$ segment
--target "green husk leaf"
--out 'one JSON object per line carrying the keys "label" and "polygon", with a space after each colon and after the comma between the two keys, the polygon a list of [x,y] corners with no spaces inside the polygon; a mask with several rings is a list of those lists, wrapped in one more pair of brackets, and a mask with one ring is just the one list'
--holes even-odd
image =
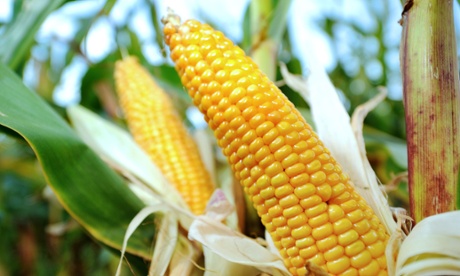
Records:
{"label": "green husk leaf", "polygon": [[[62,205],[91,235],[101,242],[116,249],[121,248],[124,233],[130,221],[143,206],[142,202],[132,193],[121,178],[112,170],[85,144],[77,136],[74,132],[59,115],[36,94],[25,87],[17,76],[3,64],[0,64],[0,125],[12,130],[22,136],[32,148],[43,170],[47,183],[53,190]],[[154,231],[154,226],[140,228],[135,232],[126,250],[133,254],[147,259],[151,256],[149,248]]]}

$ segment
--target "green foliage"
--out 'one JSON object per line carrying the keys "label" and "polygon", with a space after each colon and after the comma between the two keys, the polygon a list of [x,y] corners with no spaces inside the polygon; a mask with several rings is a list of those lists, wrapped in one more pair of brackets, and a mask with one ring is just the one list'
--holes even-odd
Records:
{"label": "green foliage", "polygon": [[[27,89],[15,75],[5,65],[0,65],[0,82],[2,97],[0,104],[0,124],[17,132],[28,142],[38,159],[45,175],[47,182],[53,190],[60,202],[89,233],[100,241],[111,247],[120,249],[127,226],[131,220],[143,206],[139,199],[128,189],[121,177],[116,174],[78,138],[71,128],[40,98],[35,94]],[[143,227],[131,239],[128,251],[144,258],[149,258],[150,243],[148,241],[154,234],[152,227]]]}
{"label": "green foliage", "polygon": [[[16,69],[25,58],[27,56],[35,35],[42,23],[50,13],[60,6],[65,0],[32,0],[25,3],[22,1],[17,1],[14,14],[13,21],[9,23],[5,32],[0,38],[0,43],[2,46],[0,49],[0,61],[7,64],[12,68]],[[27,8],[22,7],[22,5],[27,5]]]}

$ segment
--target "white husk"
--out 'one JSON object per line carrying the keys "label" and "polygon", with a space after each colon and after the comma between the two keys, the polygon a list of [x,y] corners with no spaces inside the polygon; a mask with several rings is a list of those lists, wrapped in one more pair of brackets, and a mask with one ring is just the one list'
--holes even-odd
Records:
{"label": "white husk", "polygon": [[[280,257],[272,253],[253,239],[251,239],[231,229],[220,222],[223,219],[230,213],[227,206],[229,204],[222,192],[218,190],[213,197],[209,204],[206,215],[199,216],[195,219],[190,227],[188,236],[190,240],[194,240],[200,242],[205,248],[205,252],[206,270],[210,269],[207,275],[244,275],[259,275],[260,271],[268,273],[272,275],[290,275],[283,263]],[[212,274],[218,271],[218,274]]]}
{"label": "white husk", "polygon": [[[170,219],[167,215],[170,211],[168,207],[161,204],[158,204],[150,206],[144,207],[132,220],[128,226],[124,239],[123,244],[121,250],[121,257],[117,269],[116,276],[119,276],[121,272],[121,268],[128,241],[131,236],[143,221],[150,215],[156,213],[161,213],[165,215],[163,219],[159,228],[164,230],[165,224],[171,224]],[[156,243],[155,249],[163,244],[160,243]],[[174,241],[173,246],[174,248],[175,243]],[[177,228],[177,223],[176,226]],[[167,254],[170,252],[166,253]]]}
{"label": "white husk", "polygon": [[191,241],[189,241],[185,236],[179,235],[175,250],[170,262],[169,275],[190,275],[196,266],[196,260],[200,255],[201,251],[194,247]]}
{"label": "white husk", "polygon": [[210,136],[205,129],[198,129],[191,132],[192,136],[196,143],[200,153],[201,158],[212,178],[214,180],[216,176],[215,159],[213,151],[213,141]]}
{"label": "white husk", "polygon": [[[454,211],[429,217],[424,219],[415,226],[400,247],[396,265],[396,275],[460,275],[460,211]],[[417,257],[425,257],[416,261]]]}
{"label": "white husk", "polygon": [[104,159],[114,167],[122,171],[127,177],[134,176],[147,185],[159,195],[167,200],[174,202],[184,208],[188,208],[179,193],[168,182],[156,165],[152,163],[146,153],[136,144],[131,136],[125,131],[89,110],[79,105],[68,107],[67,112],[76,132],[83,140],[90,147]]}
{"label": "white husk", "polygon": [[154,251],[150,266],[149,273],[150,276],[163,276],[168,268],[170,261],[176,248],[177,241],[178,237],[178,228],[177,219],[173,212],[169,211],[163,213],[163,217],[161,221],[159,226],[156,227],[157,235],[155,240],[155,244]]}

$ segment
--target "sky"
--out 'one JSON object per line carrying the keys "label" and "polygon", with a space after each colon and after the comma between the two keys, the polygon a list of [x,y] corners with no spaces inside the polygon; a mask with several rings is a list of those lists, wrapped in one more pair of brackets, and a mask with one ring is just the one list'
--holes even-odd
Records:
{"label": "sky", "polygon": [[[305,70],[308,66],[307,58],[313,52],[317,62],[328,70],[332,70],[338,61],[344,64],[345,70],[351,74],[359,68],[360,61],[351,55],[356,39],[360,39],[349,28],[348,24],[336,24],[334,31],[337,35],[333,42],[317,24],[326,15],[339,18],[345,22],[354,23],[363,30],[372,31],[376,26],[375,15],[369,13],[367,9],[373,9],[377,15],[383,2],[373,1],[371,5],[365,0],[333,0],[329,1],[313,0],[292,0],[287,23],[291,31],[293,51],[300,60]],[[142,0],[118,0],[108,17],[103,17],[94,22],[85,41],[84,51],[91,62],[97,62],[116,49],[116,40],[114,28],[128,19],[130,28],[135,30],[142,41],[144,54],[149,62],[155,66],[170,61],[159,54],[160,50],[154,41],[155,32],[148,22],[149,11],[143,5]],[[158,13],[165,13],[168,6],[183,18],[210,19],[234,41],[240,41],[242,36],[241,26],[244,12],[249,0],[218,1],[214,0],[150,0],[155,3]],[[35,39],[43,43],[52,42],[51,60],[55,66],[60,66],[64,59],[62,58],[69,49],[65,41],[71,40],[78,30],[78,18],[94,16],[103,5],[105,0],[80,0],[70,2],[51,14],[45,21]],[[83,58],[75,58],[65,71],[61,82],[54,92],[55,101],[62,106],[73,104],[79,101],[79,84],[89,65]],[[398,22],[402,8],[399,0],[386,0],[387,6],[390,17],[385,27],[385,43],[391,50],[386,53],[385,61],[396,73],[399,69],[399,54],[398,49],[401,33],[401,27]],[[402,99],[401,81],[399,74],[389,75],[389,98]],[[378,78],[382,70],[382,64],[377,60],[370,60],[366,65],[365,71],[369,78]],[[11,15],[12,0],[0,0],[0,22],[6,22]],[[371,56],[379,49],[378,41],[373,41],[371,37],[366,43],[365,51]],[[34,46],[33,54],[37,59],[49,57],[46,49]],[[32,87],[37,77],[32,74],[25,74],[24,81]],[[26,70],[32,71],[34,64],[28,64]],[[455,13],[458,14],[458,3],[455,7]],[[456,20],[458,30],[458,20]]]}

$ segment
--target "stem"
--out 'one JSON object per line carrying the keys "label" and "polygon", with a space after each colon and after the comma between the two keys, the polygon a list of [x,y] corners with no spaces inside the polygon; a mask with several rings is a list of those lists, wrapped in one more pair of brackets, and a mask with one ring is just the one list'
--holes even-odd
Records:
{"label": "stem", "polygon": [[443,0],[408,0],[405,5],[402,22],[403,28],[401,51],[401,68],[403,76],[403,87],[406,115],[406,126],[408,145],[408,155],[410,210],[413,218],[417,222],[428,216],[449,211],[455,210],[457,185],[459,143],[457,139],[459,132],[459,89],[457,57],[453,17],[453,1]]}
{"label": "stem", "polygon": [[267,37],[268,22],[270,14],[273,10],[272,1],[262,0],[251,0],[250,15],[250,22],[252,38],[251,55],[253,59],[263,72],[268,76],[270,80],[274,81],[276,76],[276,62],[277,46],[275,42]]}
{"label": "stem", "polygon": [[281,45],[283,35],[286,29],[286,22],[291,0],[286,0],[280,1],[275,4],[274,1],[268,0],[252,0],[250,8],[250,22],[252,38],[251,49],[251,56],[256,63],[260,68],[272,81],[276,81],[277,63],[277,56],[279,48]]}

